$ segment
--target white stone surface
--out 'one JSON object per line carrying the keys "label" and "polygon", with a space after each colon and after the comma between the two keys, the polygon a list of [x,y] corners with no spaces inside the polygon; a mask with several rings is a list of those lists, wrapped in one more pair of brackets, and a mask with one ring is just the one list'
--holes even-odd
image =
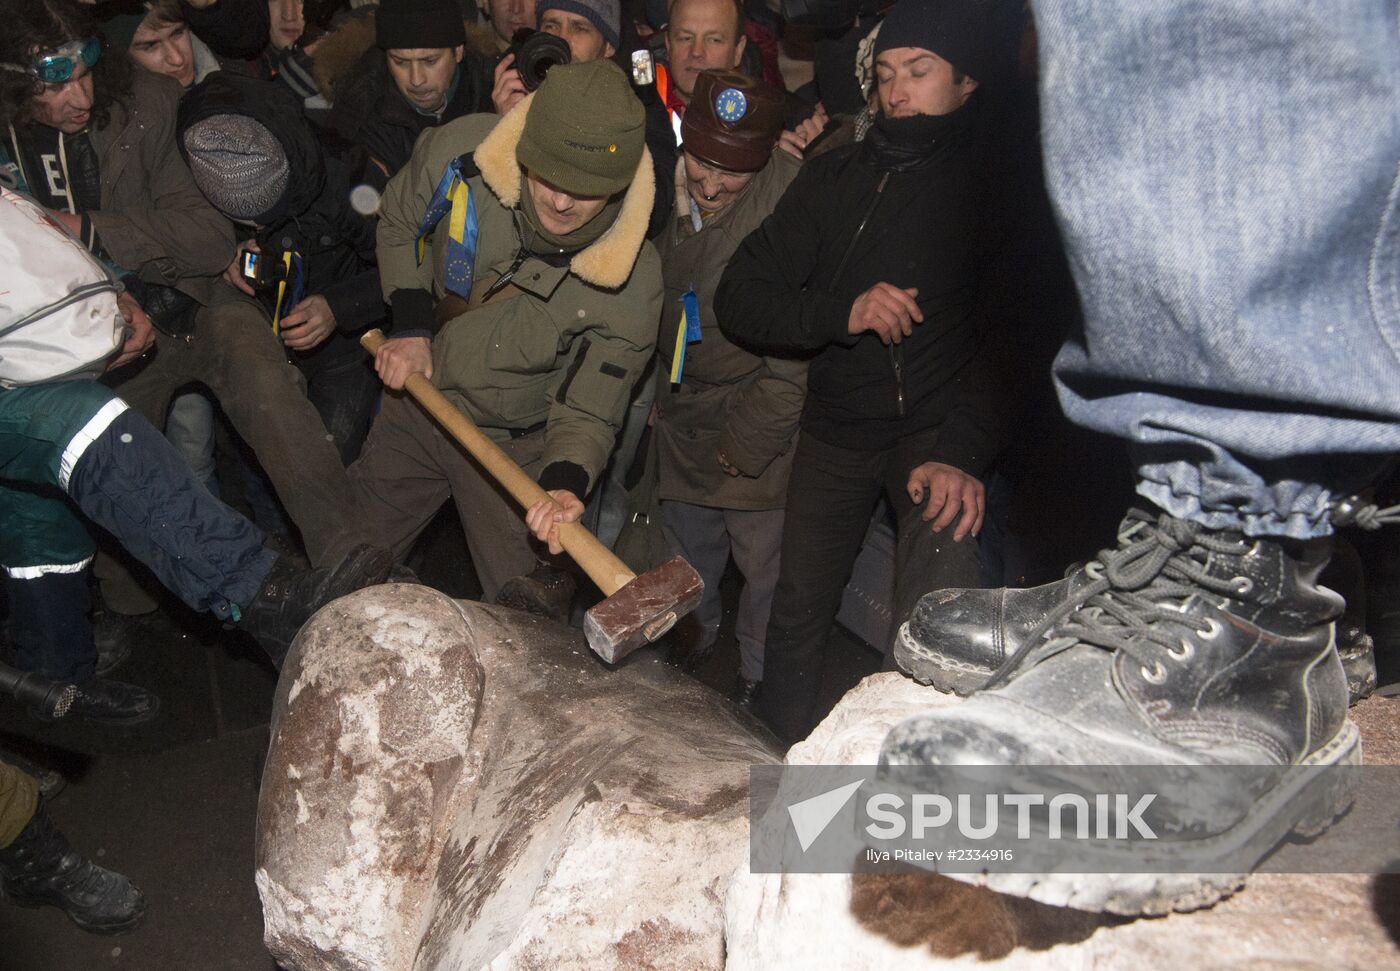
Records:
{"label": "white stone surface", "polygon": [[[1211,969],[1245,971],[1400,968],[1400,879],[1349,875],[1256,875],[1246,889],[1209,910],[1154,919],[1120,920],[1037,904],[933,875],[755,875],[740,867],[727,890],[726,908],[727,971],[836,967],[845,971],[920,971],[974,966],[989,971],[1079,971],[1083,969]],[[848,694],[811,736],[788,753],[790,764],[874,764],[882,737],[898,720],[931,708],[958,704],[957,699],[917,685],[896,673],[873,675]],[[1354,709],[1372,762],[1400,762],[1395,726],[1400,722],[1400,703],[1375,698]]]}

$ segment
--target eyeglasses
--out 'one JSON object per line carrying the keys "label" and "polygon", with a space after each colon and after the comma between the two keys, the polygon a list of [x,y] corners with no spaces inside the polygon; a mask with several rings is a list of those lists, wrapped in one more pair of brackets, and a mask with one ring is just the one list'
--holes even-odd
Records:
{"label": "eyeglasses", "polygon": [[0,64],[3,68],[32,75],[44,83],[59,84],[69,81],[77,70],[79,61],[90,69],[98,62],[101,52],[101,42],[96,36],[85,40],[69,42],[39,59],[30,68],[8,63]]}

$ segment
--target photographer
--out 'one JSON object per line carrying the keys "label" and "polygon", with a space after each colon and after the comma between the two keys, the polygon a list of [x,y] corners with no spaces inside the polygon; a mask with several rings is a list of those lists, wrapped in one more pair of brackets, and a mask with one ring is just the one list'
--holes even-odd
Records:
{"label": "photographer", "polygon": [[[540,0],[536,7],[538,32],[560,38],[567,45],[568,57],[562,57],[563,50],[535,34],[526,39],[517,34],[514,43],[496,66],[491,99],[497,113],[503,115],[540,84],[549,67],[556,63],[585,63],[599,59],[614,59],[621,45],[621,13],[618,0]],[[675,139],[664,107],[650,83],[642,83],[634,76],[634,91],[645,111],[645,143],[652,157],[656,186],[655,202],[648,225],[647,238],[654,239],[666,228],[674,198],[677,155]]]}
{"label": "photographer", "polygon": [[323,144],[303,118],[294,99],[271,83],[221,72],[194,88],[182,102],[179,117],[180,144],[199,188],[218,210],[237,224],[256,228],[226,272],[228,282],[263,303],[289,356],[306,377],[309,395],[347,465],[357,456],[368,429],[378,385],[356,336],[385,316],[374,259],[374,222],[351,207],[350,192],[359,168],[354,153]]}

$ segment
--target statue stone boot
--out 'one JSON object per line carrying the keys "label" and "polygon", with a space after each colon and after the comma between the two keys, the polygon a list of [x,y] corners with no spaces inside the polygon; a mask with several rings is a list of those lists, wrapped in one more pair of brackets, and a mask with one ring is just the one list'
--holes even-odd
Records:
{"label": "statue stone boot", "polygon": [[[1120,526],[1118,549],[1104,552],[1080,574],[1056,585],[1064,598],[1055,606],[1037,605],[1044,617],[989,683],[960,705],[905,719],[883,741],[879,764],[888,778],[898,766],[928,767],[933,776],[954,773],[957,766],[1037,766],[1048,789],[1075,776],[1074,766],[1261,766],[1274,781],[1291,765],[1332,766],[1360,763],[1359,734],[1347,718],[1347,683],[1334,642],[1334,622],[1343,610],[1342,598],[1315,582],[1330,553],[1331,538],[1303,542],[1215,531],[1163,514],[1152,519],[1135,511]],[[1047,903],[1129,915],[1204,907],[1234,890],[1258,861],[1255,856],[1238,873],[1027,873],[948,874]],[[1192,833],[1180,846],[1259,833],[1321,832],[1354,796],[1348,773],[1318,773],[1310,784],[1320,789],[1286,797],[1273,781],[1217,813],[1157,821],[1174,833]],[[1192,810],[1169,796],[1162,801],[1186,814]]]}

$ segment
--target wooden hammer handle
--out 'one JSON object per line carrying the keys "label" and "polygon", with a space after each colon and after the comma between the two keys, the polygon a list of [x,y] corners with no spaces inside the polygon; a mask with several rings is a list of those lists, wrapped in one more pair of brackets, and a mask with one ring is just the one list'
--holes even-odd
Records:
{"label": "wooden hammer handle", "polygon": [[[454,405],[420,372],[413,372],[405,382],[405,388],[414,399],[455,438],[500,485],[526,510],[541,500],[552,498],[525,471],[475,425],[470,418]],[[635,574],[579,522],[561,524],[560,543],[607,597],[635,578]],[[362,336],[361,345],[373,355],[384,345],[386,338],[379,329],[371,329]]]}

